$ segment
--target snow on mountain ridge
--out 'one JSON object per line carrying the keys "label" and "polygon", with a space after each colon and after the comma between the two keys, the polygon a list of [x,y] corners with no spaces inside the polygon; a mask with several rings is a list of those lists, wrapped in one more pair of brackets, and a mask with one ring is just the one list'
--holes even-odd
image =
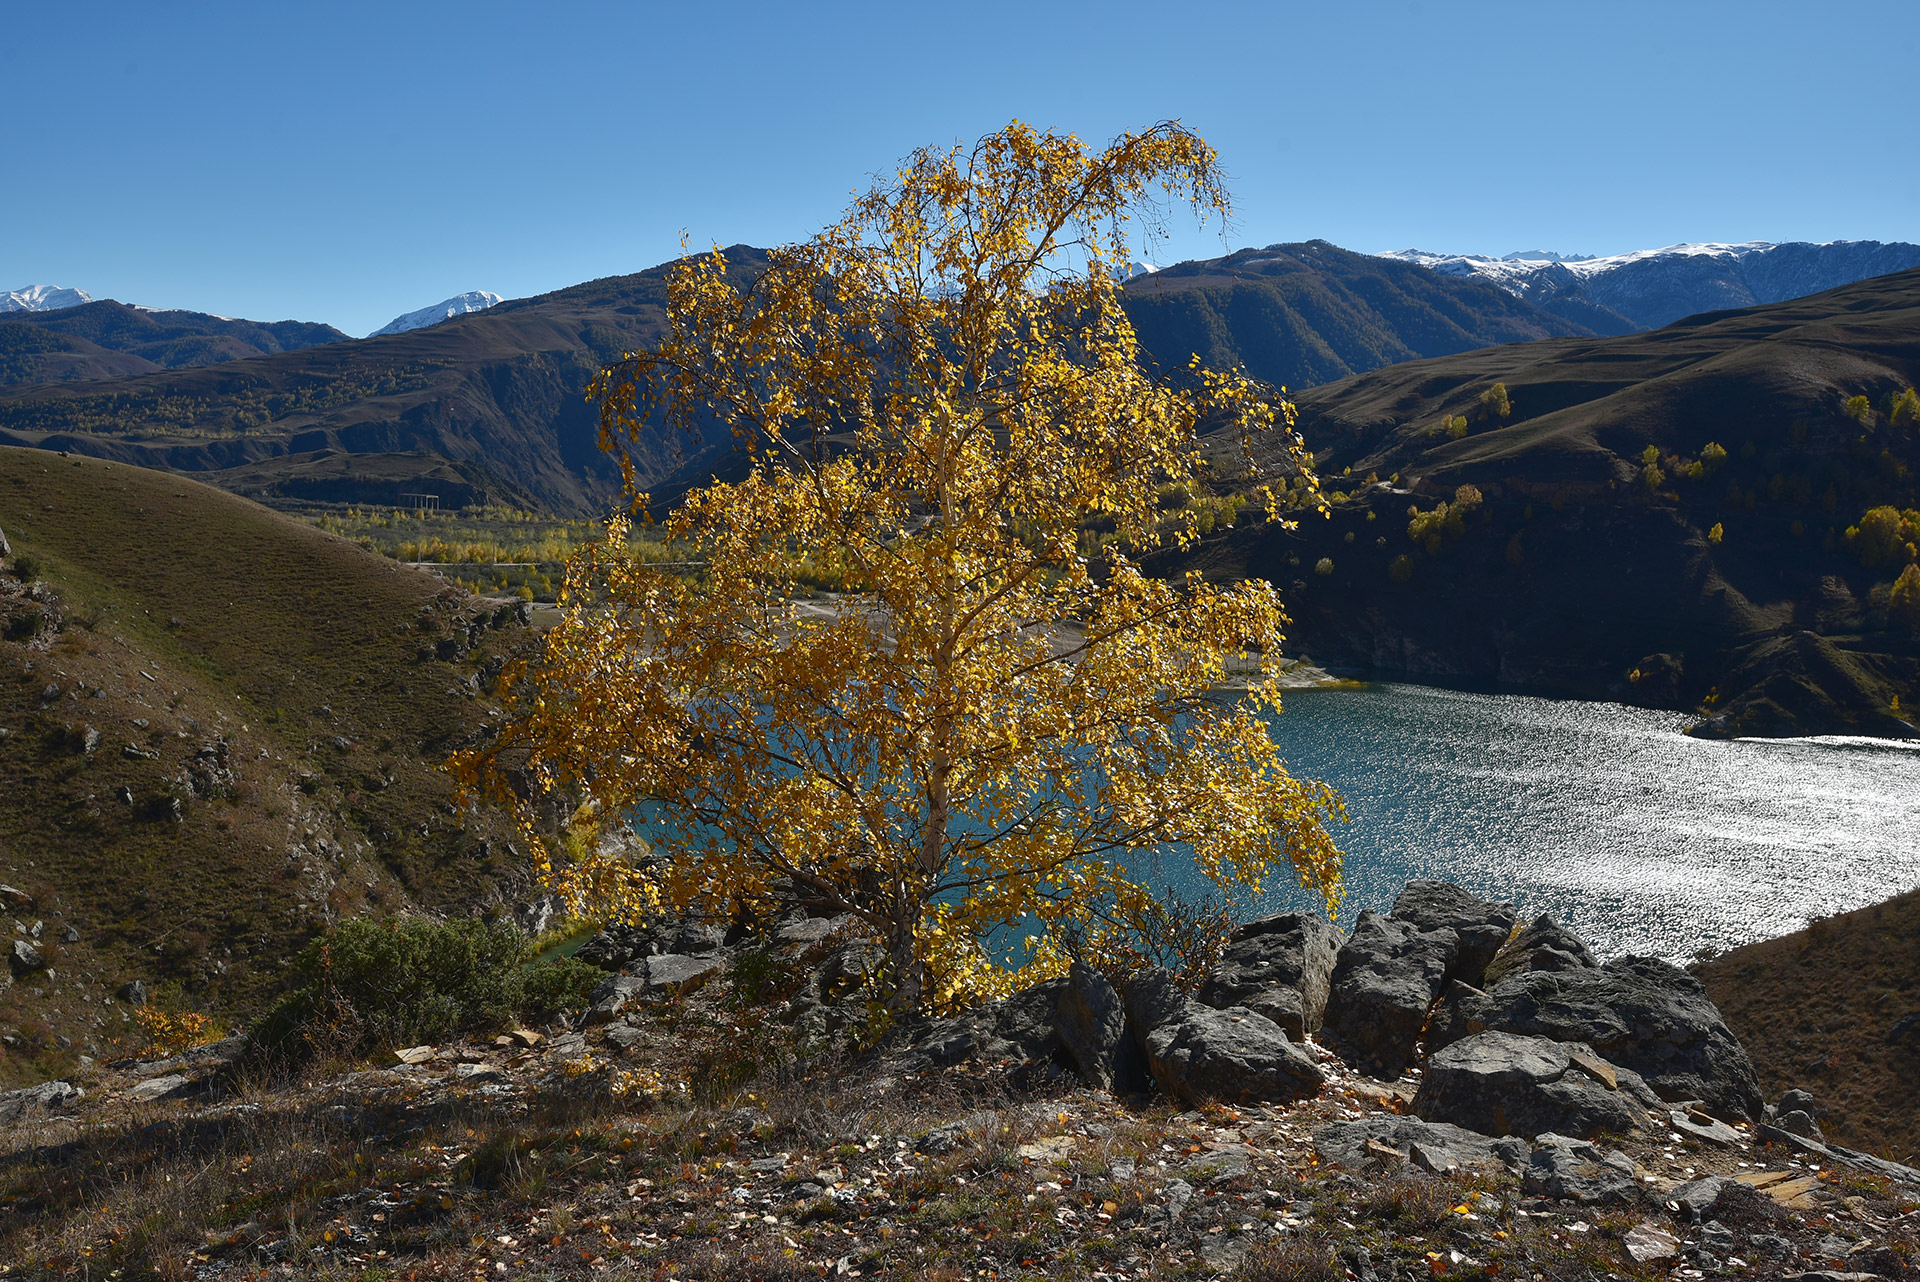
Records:
{"label": "snow on mountain ridge", "polygon": [[1690,242],[1593,258],[1462,255],[1410,249],[1377,255],[1427,268],[1445,276],[1480,278],[1532,303],[1606,333],[1656,327],[1693,314],[1797,298],[1867,278],[1920,266],[1920,245],[1871,241],[1751,243]]}
{"label": "snow on mountain ridge", "polygon": [[53,311],[81,305],[93,301],[91,294],[79,289],[40,284],[0,293],[0,313],[19,311]]}
{"label": "snow on mountain ridge", "polygon": [[372,332],[368,337],[391,335],[429,326],[463,315],[488,309],[503,301],[501,296],[487,291],[468,291],[431,306],[401,315],[383,327]]}

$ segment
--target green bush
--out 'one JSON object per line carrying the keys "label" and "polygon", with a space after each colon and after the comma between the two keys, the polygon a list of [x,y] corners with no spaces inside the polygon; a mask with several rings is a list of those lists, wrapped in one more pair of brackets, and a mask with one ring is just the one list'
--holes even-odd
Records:
{"label": "green bush", "polygon": [[12,557],[12,572],[21,582],[30,583],[39,578],[43,570],[41,562],[33,556],[23,553]]}
{"label": "green bush", "polygon": [[256,1042],[294,1054],[317,1050],[354,1054],[498,1032],[520,1015],[544,1021],[565,1010],[581,1008],[600,973],[574,959],[524,967],[525,942],[512,924],[410,917],[384,920],[347,919],[303,950],[294,966],[295,987],[253,1029]]}

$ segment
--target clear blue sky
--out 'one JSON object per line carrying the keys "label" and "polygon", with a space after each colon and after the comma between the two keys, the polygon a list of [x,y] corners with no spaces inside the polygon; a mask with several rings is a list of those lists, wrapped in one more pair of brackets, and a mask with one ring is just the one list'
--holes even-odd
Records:
{"label": "clear blue sky", "polygon": [[[1617,252],[1687,240],[1920,239],[1920,3],[1589,3],[1043,4],[495,5],[485,4],[69,4],[0,0],[0,63],[9,68],[0,228],[0,288],[50,282],[128,301],[266,319],[320,319],[359,335],[401,313],[473,287],[521,297],[673,257],[683,230],[698,243],[773,243],[803,236],[839,212],[853,188],[918,144],[976,138],[1015,117],[1098,140],[1172,116],[1213,141],[1235,178],[1234,247],[1319,237],[1358,250]],[[1183,227],[1160,260],[1219,254],[1220,237]]]}

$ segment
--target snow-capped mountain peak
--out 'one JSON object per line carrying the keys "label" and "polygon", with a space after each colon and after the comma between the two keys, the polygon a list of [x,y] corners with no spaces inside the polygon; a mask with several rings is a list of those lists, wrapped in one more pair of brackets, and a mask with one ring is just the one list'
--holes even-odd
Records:
{"label": "snow-capped mountain peak", "polygon": [[383,327],[373,332],[369,337],[396,334],[433,325],[457,316],[485,310],[502,302],[501,296],[488,291],[469,291],[445,300],[440,303],[401,315]]}
{"label": "snow-capped mountain peak", "polygon": [[1871,241],[1799,242],[1779,243],[1752,241],[1743,243],[1691,242],[1597,257],[1568,256],[1546,251],[1525,251],[1500,258],[1409,249],[1378,255],[1421,266],[1443,275],[1478,278],[1537,305],[1594,327],[1599,332],[1625,332],[1662,325],[1695,313],[1788,300],[1871,277],[1920,266],[1920,245]]}
{"label": "snow-capped mountain peak", "polygon": [[92,296],[84,290],[42,284],[25,286],[21,288],[0,293],[0,313],[19,311],[53,311],[93,302]]}

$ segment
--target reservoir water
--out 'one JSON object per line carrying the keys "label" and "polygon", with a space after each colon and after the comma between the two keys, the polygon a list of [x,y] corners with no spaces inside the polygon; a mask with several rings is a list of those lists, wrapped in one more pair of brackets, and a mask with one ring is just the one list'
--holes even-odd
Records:
{"label": "reservoir water", "polygon": [[[1860,907],[1920,885],[1920,747],[1874,740],[1832,739],[1709,741],[1686,738],[1684,715],[1614,705],[1379,684],[1365,689],[1290,692],[1272,729],[1296,776],[1324,779],[1343,792],[1352,819],[1335,834],[1347,857],[1343,924],[1364,908],[1386,909],[1409,877],[1452,880],[1484,897],[1514,901],[1528,918],[1546,911],[1585,937],[1603,958],[1634,951],[1679,960],[1800,929],[1808,918]],[[1260,911],[1310,906],[1291,883],[1277,885]],[[1164,872],[1176,885],[1185,880],[1170,866]]]}

